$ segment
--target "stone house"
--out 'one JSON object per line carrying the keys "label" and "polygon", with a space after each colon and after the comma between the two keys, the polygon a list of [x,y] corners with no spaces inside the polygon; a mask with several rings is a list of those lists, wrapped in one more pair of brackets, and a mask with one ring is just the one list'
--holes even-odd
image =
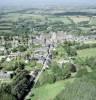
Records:
{"label": "stone house", "polygon": [[11,79],[14,75],[15,73],[12,71],[0,71],[0,79]]}

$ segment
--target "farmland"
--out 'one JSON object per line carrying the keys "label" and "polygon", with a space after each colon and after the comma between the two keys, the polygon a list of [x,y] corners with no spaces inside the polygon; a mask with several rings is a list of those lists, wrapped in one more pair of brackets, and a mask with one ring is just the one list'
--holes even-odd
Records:
{"label": "farmland", "polygon": [[94,26],[95,24],[96,26],[96,17],[92,17],[89,22],[89,24]]}
{"label": "farmland", "polygon": [[70,17],[76,24],[80,22],[87,21],[91,20],[90,19],[90,17],[86,16],[70,16]]}
{"label": "farmland", "polygon": [[39,9],[32,8],[28,9],[11,11],[7,12],[7,11],[0,13],[0,100],[11,100],[90,100],[95,100],[96,96],[95,92],[96,92],[95,80],[96,76],[96,19],[96,14],[94,13],[83,11],[71,11],[61,8],[60,9],[56,8],[52,9],[53,8]]}
{"label": "farmland", "polygon": [[53,16],[53,17],[49,17],[48,20],[53,21],[53,22],[60,21],[64,23],[66,25],[74,24],[74,22],[73,24],[70,18],[66,16],[64,17],[62,16],[58,18],[59,17]]}
{"label": "farmland", "polygon": [[[8,13],[5,14],[0,17],[0,34],[9,34],[9,33],[13,35],[16,34],[28,34],[32,33],[43,32],[48,33],[52,31],[56,32],[61,31],[65,31],[70,34],[74,32],[74,34],[78,34],[79,35],[84,34],[86,35],[92,33],[90,34],[94,34],[95,30],[95,23],[96,17],[94,16],[81,16],[83,15],[75,16],[70,15],[68,16],[62,16],[64,15],[57,16],[52,13],[50,13],[46,14],[45,11],[40,11],[39,9],[35,10],[31,9],[30,11],[26,10],[28,11],[25,10],[25,12],[23,11],[19,11]],[[22,29],[23,27],[23,31]]]}
{"label": "farmland", "polygon": [[86,57],[84,58],[89,57],[96,56],[96,48],[87,48],[89,49],[78,50],[78,52],[77,52],[79,57]]}

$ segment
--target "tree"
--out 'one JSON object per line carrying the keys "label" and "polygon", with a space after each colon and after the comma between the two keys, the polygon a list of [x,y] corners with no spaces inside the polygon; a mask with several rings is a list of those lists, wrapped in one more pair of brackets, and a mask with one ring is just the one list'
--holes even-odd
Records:
{"label": "tree", "polygon": [[29,72],[25,70],[22,70],[21,72],[20,70],[14,78],[12,85],[12,93],[17,99],[21,100],[24,96],[24,95],[30,90],[31,86],[30,82],[31,84],[30,79]]}
{"label": "tree", "polygon": [[67,65],[62,66],[62,73],[63,79],[69,78],[71,75],[71,73],[70,66],[71,68],[70,64],[65,64]]}
{"label": "tree", "polygon": [[66,53],[67,51],[68,56],[76,56],[77,54],[77,53],[76,49],[67,45],[65,47]]}
{"label": "tree", "polygon": [[49,71],[47,70],[45,71],[44,71],[39,79],[39,81],[37,85],[38,86],[44,85],[45,84],[49,84],[47,83],[51,84],[55,82],[56,80],[55,76],[53,72],[52,73],[50,69]]}
{"label": "tree", "polygon": [[86,68],[83,68],[79,69],[79,70],[76,75],[76,77],[82,77],[82,76],[87,74],[88,72]]}

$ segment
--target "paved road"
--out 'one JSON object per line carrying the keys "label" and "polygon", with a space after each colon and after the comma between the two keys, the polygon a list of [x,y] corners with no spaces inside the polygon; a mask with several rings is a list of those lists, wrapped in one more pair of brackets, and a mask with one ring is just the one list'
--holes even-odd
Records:
{"label": "paved road", "polygon": [[[43,72],[48,66],[47,64],[49,57],[49,56],[51,53],[52,46],[51,45],[48,49],[47,53],[48,53],[44,62],[43,66],[41,70],[36,77],[34,81],[34,86],[33,86],[34,88],[37,82],[38,82],[39,78]],[[27,100],[28,97],[30,97],[31,93],[30,91],[29,93],[25,98],[24,100]]]}
{"label": "paved road", "polygon": [[46,57],[46,61],[45,59],[43,66],[41,70],[38,74],[34,81],[34,86],[35,86],[39,79],[39,78],[45,69],[48,67],[47,62],[48,61],[51,49],[51,45],[48,49],[50,49],[47,51],[49,51]]}

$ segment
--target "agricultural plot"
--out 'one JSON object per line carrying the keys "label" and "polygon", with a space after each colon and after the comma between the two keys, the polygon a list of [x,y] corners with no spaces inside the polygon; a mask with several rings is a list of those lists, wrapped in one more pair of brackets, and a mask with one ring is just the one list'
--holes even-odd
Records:
{"label": "agricultural plot", "polygon": [[4,34],[13,33],[13,26],[15,29],[15,25],[14,22],[17,22],[20,18],[21,16],[22,18],[21,14],[17,13],[15,13],[11,14],[3,15],[3,17],[1,17],[0,22],[0,34],[6,33]]}
{"label": "agricultural plot", "polygon": [[0,26],[0,30],[4,30],[11,29],[11,27],[9,26]]}
{"label": "agricultural plot", "polygon": [[76,24],[80,22],[87,21],[91,20],[90,19],[90,17],[84,16],[70,16],[70,17]]}
{"label": "agricultural plot", "polygon": [[0,34],[6,33],[9,34],[7,33],[12,33],[12,29],[14,24],[13,24],[15,20],[15,16],[16,18],[15,14],[13,19],[13,16],[9,15],[11,16],[7,15],[4,15],[0,20]]}
{"label": "agricultural plot", "polygon": [[89,49],[78,50],[77,52],[79,57],[89,57],[96,56],[96,48],[87,48]]}
{"label": "agricultural plot", "polygon": [[91,41],[86,41],[83,43],[88,44],[92,44],[96,43],[96,40],[89,40]]}
{"label": "agricultural plot", "polygon": [[13,26],[8,25],[10,26],[7,25],[3,26],[5,25],[1,26],[0,24],[0,33],[4,33],[2,32],[7,33],[12,33],[12,28]]}
{"label": "agricultural plot", "polygon": [[45,18],[45,16],[32,14],[28,14],[16,13],[9,13],[11,14],[4,15],[3,18],[0,19],[0,21],[8,21],[15,22],[19,20],[20,19],[34,19],[32,20],[36,19],[34,20],[38,19],[42,19],[41,20]]}
{"label": "agricultural plot", "polygon": [[19,19],[18,18],[15,14],[14,16],[7,16],[1,19],[1,21],[8,21],[15,22]]}
{"label": "agricultural plot", "polygon": [[89,20],[89,25],[94,25],[92,26],[96,25],[96,17],[91,17],[90,22]]}
{"label": "agricultural plot", "polygon": [[[29,29],[30,31],[29,27],[32,27],[32,23],[30,26],[29,23],[32,22],[30,21],[37,23],[44,22],[45,20],[45,16],[32,14],[20,13],[9,13],[5,15],[2,16],[4,17],[1,17],[0,22],[0,34],[6,33],[4,34],[13,33],[15,32],[17,35],[18,32],[16,31],[20,30],[17,28],[23,28],[21,30],[23,29],[24,31],[19,31],[19,34],[22,33],[26,32],[27,30],[25,27],[28,26],[29,24],[28,31]],[[28,25],[27,24],[28,22]]]}
{"label": "agricultural plot", "polygon": [[65,25],[73,24],[71,20],[67,17],[58,17],[60,18],[56,17],[49,17],[48,19],[54,22],[59,21],[64,22]]}
{"label": "agricultural plot", "polygon": [[88,27],[79,27],[80,30],[82,30],[82,32],[86,33],[90,31],[90,28]]}

